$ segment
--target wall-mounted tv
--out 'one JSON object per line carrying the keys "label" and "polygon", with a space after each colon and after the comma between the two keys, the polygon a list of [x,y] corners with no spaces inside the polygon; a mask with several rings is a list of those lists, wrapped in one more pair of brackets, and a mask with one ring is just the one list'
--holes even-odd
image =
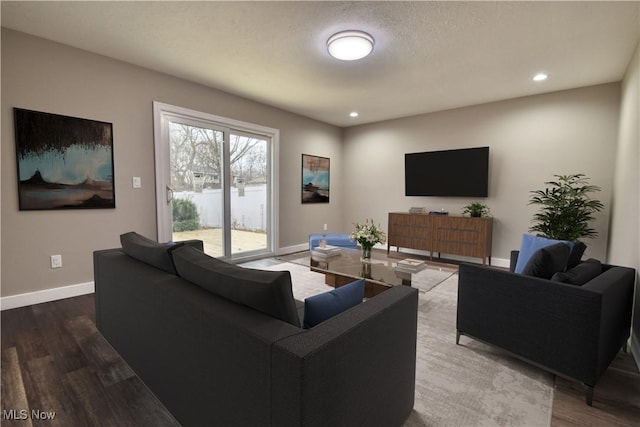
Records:
{"label": "wall-mounted tv", "polygon": [[473,197],[488,197],[488,189],[489,147],[477,147],[479,148],[458,149],[405,154],[405,196]]}

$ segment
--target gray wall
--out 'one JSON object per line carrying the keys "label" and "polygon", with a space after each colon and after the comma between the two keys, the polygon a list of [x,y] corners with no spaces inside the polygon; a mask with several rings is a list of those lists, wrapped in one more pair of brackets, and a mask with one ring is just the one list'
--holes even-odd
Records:
{"label": "gray wall", "polygon": [[[319,231],[326,222],[330,228],[342,223],[342,188],[332,185],[331,204],[300,205],[301,153],[330,157],[332,178],[342,183],[341,129],[219,91],[87,52],[2,28],[2,92],[1,227],[2,231],[1,292],[2,297],[93,281],[92,250],[119,246],[118,235],[132,229],[151,237],[156,237],[152,101],[157,101],[270,127],[280,129],[279,184],[280,247],[285,247],[305,242],[309,233]],[[18,211],[16,164],[13,129],[13,107],[17,107],[109,122],[113,122],[115,166],[116,210],[29,211]],[[63,269],[49,269],[49,256],[62,253]],[[143,187],[139,190],[132,189],[132,176],[141,176]]]}
{"label": "gray wall", "polygon": [[[615,189],[612,207],[612,216],[608,259],[610,263],[624,265],[640,270],[640,122],[640,44],[636,49],[635,54],[630,63],[622,84],[622,95],[619,134],[615,173]],[[633,326],[632,349],[637,362],[640,367],[640,287],[636,278],[635,308]]]}
{"label": "gray wall", "polygon": [[596,195],[606,206],[593,224],[599,233],[597,239],[585,241],[588,245],[587,256],[603,259],[606,252],[620,103],[620,84],[615,83],[498,102],[376,123],[346,129],[344,134],[345,194],[344,210],[347,223],[369,217],[386,226],[388,211],[406,211],[413,206],[427,207],[430,211],[444,209],[453,214],[460,214],[462,207],[473,200],[464,198],[404,197],[404,153],[456,148],[490,146],[490,164],[489,197],[478,201],[486,202],[494,217],[493,258],[508,259],[510,250],[519,248],[521,234],[527,231],[536,208],[528,205],[529,191],[541,188],[556,174],[584,173],[603,190]]}

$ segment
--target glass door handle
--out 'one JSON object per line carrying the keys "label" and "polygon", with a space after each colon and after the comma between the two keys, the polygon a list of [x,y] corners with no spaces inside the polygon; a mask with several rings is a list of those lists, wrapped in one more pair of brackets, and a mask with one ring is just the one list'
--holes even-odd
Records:
{"label": "glass door handle", "polygon": [[166,186],[166,193],[167,201],[167,205],[170,205],[173,199],[173,195],[174,195],[172,188],[171,188],[168,186]]}

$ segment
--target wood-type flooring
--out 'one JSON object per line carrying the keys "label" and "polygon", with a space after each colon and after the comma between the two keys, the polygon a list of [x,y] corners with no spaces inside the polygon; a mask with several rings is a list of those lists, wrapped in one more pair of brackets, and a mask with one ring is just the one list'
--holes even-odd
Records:
{"label": "wood-type flooring", "polygon": [[[51,302],[3,311],[1,315],[1,414],[0,423],[3,427],[56,426],[179,426],[179,424],[137,377],[95,328],[94,294]],[[621,353],[605,373],[595,388],[594,407],[588,407],[585,402],[581,385],[556,377],[551,426],[640,426],[640,375],[630,355]],[[260,263],[253,263],[252,267],[259,268]],[[264,266],[273,263],[265,260]]]}
{"label": "wood-type flooring", "polygon": [[180,426],[173,417],[137,377],[95,328],[94,294],[91,294],[52,302],[3,311],[1,315],[2,386],[0,423],[3,427],[16,426],[26,427],[31,426]]}

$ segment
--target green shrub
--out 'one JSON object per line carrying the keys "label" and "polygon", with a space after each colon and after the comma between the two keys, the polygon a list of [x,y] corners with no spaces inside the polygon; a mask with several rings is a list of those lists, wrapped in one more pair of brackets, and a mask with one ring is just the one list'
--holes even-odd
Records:
{"label": "green shrub", "polygon": [[199,227],[199,218],[196,205],[193,201],[186,199],[175,199],[172,201],[173,223],[173,231],[177,232],[197,230]]}

